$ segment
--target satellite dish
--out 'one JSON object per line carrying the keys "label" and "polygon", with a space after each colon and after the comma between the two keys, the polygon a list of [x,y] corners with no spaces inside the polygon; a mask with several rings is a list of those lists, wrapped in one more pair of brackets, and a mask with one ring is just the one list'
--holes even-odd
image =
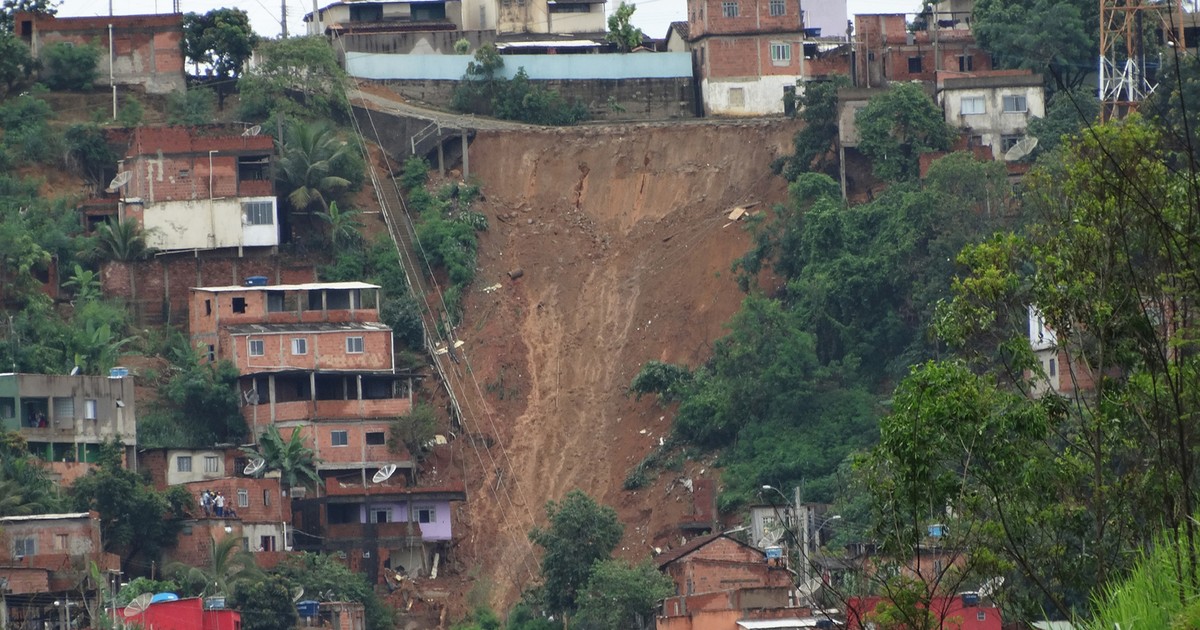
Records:
{"label": "satellite dish", "polygon": [[123,614],[126,618],[137,616],[147,610],[151,603],[153,596],[151,593],[144,593],[134,598],[124,609]]}
{"label": "satellite dish", "polygon": [[1024,136],[1012,147],[1004,153],[1004,161],[1016,161],[1030,154],[1038,146],[1038,138],[1031,136]]}
{"label": "satellite dish", "polygon": [[75,366],[74,366],[70,372],[70,376],[75,376],[79,374],[81,368],[77,365]]}
{"label": "satellite dish", "polygon": [[261,132],[261,125],[255,125],[248,128],[242,133],[242,136],[258,136]]}
{"label": "satellite dish", "polygon": [[293,603],[299,602],[304,595],[305,591],[303,587],[296,587],[292,592],[292,599]]}
{"label": "satellite dish", "polygon": [[380,469],[373,477],[373,483],[382,483],[391,477],[395,472],[398,467],[394,464],[387,464]]}
{"label": "satellite dish", "polygon": [[132,177],[132,172],[128,171],[123,171],[118,173],[110,183],[105,192],[113,193],[128,183]]}
{"label": "satellite dish", "polygon": [[784,527],[780,524],[763,528],[763,535],[759,542],[759,547],[764,548],[772,546],[777,546],[784,537],[786,533]]}
{"label": "satellite dish", "polygon": [[243,473],[248,476],[252,476],[258,473],[264,469],[266,464],[265,459],[254,459],[244,468]]}
{"label": "satellite dish", "polygon": [[259,402],[259,396],[257,390],[253,389],[243,391],[243,397],[245,401],[248,405],[257,405]]}

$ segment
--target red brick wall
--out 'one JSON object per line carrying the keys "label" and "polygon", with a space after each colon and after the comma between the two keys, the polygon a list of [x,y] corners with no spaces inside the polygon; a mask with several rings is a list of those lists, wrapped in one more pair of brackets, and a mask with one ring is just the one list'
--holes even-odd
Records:
{"label": "red brick wall", "polygon": [[668,565],[664,570],[675,581],[677,593],[684,595],[753,587],[787,586],[791,583],[786,569],[768,566],[765,557],[761,552],[726,538],[717,538],[712,542]]}
{"label": "red brick wall", "polygon": [[693,38],[716,34],[783,32],[798,32],[803,29],[799,4],[796,0],[784,0],[784,16],[770,16],[770,0],[735,0],[738,5],[738,17],[725,17],[723,9],[723,0],[690,0],[689,5],[689,36]]}
{"label": "red brick wall", "polygon": [[131,303],[141,322],[183,324],[188,322],[188,310],[192,287],[241,285],[248,276],[265,276],[275,283],[294,283],[315,282],[318,278],[313,264],[287,265],[277,256],[257,254],[240,258],[234,253],[215,252],[193,256],[160,256],[148,261],[134,263],[106,262],[101,269],[102,287],[106,295]]}
{"label": "red brick wall", "polygon": [[18,33],[23,33],[23,23],[29,22],[33,30],[33,38],[25,38],[26,42],[34,46],[38,55],[45,46],[60,42],[97,46],[104,52],[100,61],[102,68],[96,83],[108,84],[109,24],[113,26],[113,48],[116,59],[116,79],[119,84],[140,84],[161,83],[155,91],[162,91],[164,84],[177,83],[180,88],[184,85],[184,59],[182,47],[182,14],[60,18],[52,16],[21,13],[15,16]]}
{"label": "red brick wall", "polygon": [[[373,331],[335,331],[316,333],[303,333],[231,335],[229,345],[220,345],[218,357],[232,359],[242,374],[274,370],[282,367],[300,369],[351,369],[382,370],[391,369],[393,360],[392,334],[389,330]],[[264,356],[248,356],[248,343],[250,339],[263,340]],[[347,338],[361,337],[363,341],[363,353],[347,353]],[[307,353],[302,355],[292,355],[292,343],[294,339],[305,339]]]}
{"label": "red brick wall", "polygon": [[[253,478],[249,477],[228,477],[223,479],[209,480],[182,484],[192,495],[197,505],[196,518],[203,515],[199,508],[201,492],[206,489],[224,494],[227,508],[232,507],[236,513],[236,520],[246,523],[278,523],[292,520],[290,500],[282,496],[278,477]],[[238,503],[238,490],[247,490],[249,506],[241,507]]]}
{"label": "red brick wall", "polygon": [[[364,461],[371,462],[388,462],[397,463],[411,459],[401,446],[399,453],[393,453],[386,444],[387,435],[391,424],[391,418],[357,421],[336,421],[320,422],[303,428],[306,444],[317,452],[324,465],[357,464]],[[365,434],[371,432],[383,432],[385,445],[365,445]],[[347,444],[343,446],[332,446],[332,431],[347,431]],[[314,432],[316,436],[316,445],[312,444]]]}
{"label": "red brick wall", "polygon": [[166,449],[154,449],[139,452],[137,456],[138,470],[149,476],[151,482],[157,490],[162,491],[168,487],[166,482],[168,461]]}
{"label": "red brick wall", "polygon": [[34,568],[0,567],[0,576],[8,579],[8,593],[18,595],[23,594],[44,593],[49,591],[49,575],[47,570]]}

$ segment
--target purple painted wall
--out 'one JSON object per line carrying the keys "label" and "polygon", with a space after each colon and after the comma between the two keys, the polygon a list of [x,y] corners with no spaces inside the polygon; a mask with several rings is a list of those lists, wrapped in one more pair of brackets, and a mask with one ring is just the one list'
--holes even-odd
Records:
{"label": "purple painted wall", "polygon": [[[418,500],[413,502],[412,520],[418,522],[418,511],[427,508],[434,508],[434,518],[433,522],[420,523],[423,541],[435,541],[450,540],[452,536],[451,509],[449,501],[422,501]],[[385,509],[390,511],[390,522],[406,522],[409,517],[408,502],[393,502],[391,503],[373,503],[369,505],[372,512]],[[360,523],[368,522],[368,506],[363,504],[360,508]]]}

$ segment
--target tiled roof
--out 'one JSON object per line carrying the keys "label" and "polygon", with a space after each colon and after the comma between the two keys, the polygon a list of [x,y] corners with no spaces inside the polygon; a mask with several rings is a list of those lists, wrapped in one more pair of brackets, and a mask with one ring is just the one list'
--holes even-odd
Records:
{"label": "tiled roof", "polygon": [[681,36],[685,41],[689,39],[690,30],[689,29],[689,23],[686,21],[676,21],[670,23],[666,40],[669,39],[670,31],[673,30]]}

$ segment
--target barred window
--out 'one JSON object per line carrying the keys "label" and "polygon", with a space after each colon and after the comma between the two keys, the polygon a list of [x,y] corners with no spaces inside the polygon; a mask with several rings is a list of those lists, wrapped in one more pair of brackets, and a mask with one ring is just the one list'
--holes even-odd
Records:
{"label": "barred window", "polygon": [[248,225],[274,225],[273,208],[273,203],[269,201],[254,201],[252,202],[243,202],[242,207],[244,219],[244,223]]}

